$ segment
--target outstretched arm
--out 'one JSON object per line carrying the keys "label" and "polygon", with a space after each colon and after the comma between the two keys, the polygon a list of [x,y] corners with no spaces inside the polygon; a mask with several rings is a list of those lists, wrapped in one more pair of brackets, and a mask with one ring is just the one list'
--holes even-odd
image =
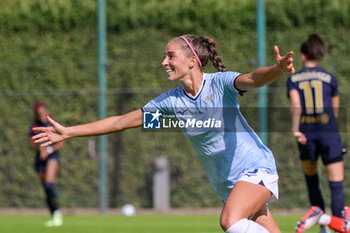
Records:
{"label": "outstretched arm", "polygon": [[280,56],[278,46],[274,46],[276,64],[272,66],[259,68],[250,73],[240,75],[236,80],[235,85],[239,90],[244,91],[254,88],[263,86],[274,81],[285,73],[294,73],[295,71],[293,64],[293,57],[292,59],[293,51],[288,52],[285,56]]}
{"label": "outstretched arm", "polygon": [[32,137],[36,143],[44,143],[39,146],[41,147],[45,147],[53,143],[60,142],[72,137],[93,136],[101,135],[124,130],[130,128],[138,127],[142,125],[142,111],[139,109],[123,115],[110,117],[100,120],[86,124],[68,127],[64,127],[49,117],[47,118],[53,126],[51,127],[36,127],[32,130],[39,131],[43,132]]}

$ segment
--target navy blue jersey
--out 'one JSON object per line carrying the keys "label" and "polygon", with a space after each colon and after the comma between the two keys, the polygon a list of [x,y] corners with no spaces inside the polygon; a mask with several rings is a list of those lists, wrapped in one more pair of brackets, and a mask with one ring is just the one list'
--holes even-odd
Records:
{"label": "navy blue jersey", "polygon": [[337,125],[333,110],[332,97],[337,96],[338,92],[337,82],[335,76],[331,73],[319,67],[309,68],[304,67],[299,71],[288,78],[287,83],[288,93],[292,90],[297,90],[299,93],[302,110],[302,114],[300,122],[300,131],[304,133],[309,139],[313,139],[329,137],[336,138],[340,137],[339,134]]}

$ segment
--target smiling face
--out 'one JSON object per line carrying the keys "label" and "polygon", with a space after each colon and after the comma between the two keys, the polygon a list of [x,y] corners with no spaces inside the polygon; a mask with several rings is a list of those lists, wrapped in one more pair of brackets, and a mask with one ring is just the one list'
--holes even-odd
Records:
{"label": "smiling face", "polygon": [[180,81],[189,74],[195,63],[194,58],[195,57],[191,57],[180,42],[175,40],[171,40],[168,44],[165,49],[165,57],[162,63],[162,65],[166,70],[168,78],[168,80],[173,81],[178,80],[176,81]]}

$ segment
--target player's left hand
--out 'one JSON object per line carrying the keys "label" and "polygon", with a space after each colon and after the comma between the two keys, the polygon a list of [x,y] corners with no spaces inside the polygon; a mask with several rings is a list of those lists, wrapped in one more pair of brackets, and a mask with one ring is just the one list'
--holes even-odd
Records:
{"label": "player's left hand", "polygon": [[32,130],[42,132],[32,137],[35,143],[42,143],[39,148],[43,148],[50,145],[51,144],[63,141],[68,138],[68,137],[65,132],[65,127],[61,125],[50,117],[48,115],[47,120],[51,123],[53,127],[34,127]]}
{"label": "player's left hand", "polygon": [[290,73],[294,74],[295,73],[295,69],[293,63],[293,57],[291,56],[295,53],[292,51],[288,52],[285,56],[280,56],[279,49],[277,45],[274,46],[274,50],[275,56],[276,64],[280,71],[281,71],[284,73]]}

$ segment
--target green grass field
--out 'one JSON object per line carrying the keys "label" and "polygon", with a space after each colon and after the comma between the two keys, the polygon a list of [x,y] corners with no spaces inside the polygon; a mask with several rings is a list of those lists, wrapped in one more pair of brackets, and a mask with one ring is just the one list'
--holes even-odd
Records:
{"label": "green grass field", "polygon": [[[219,224],[219,216],[215,215],[157,215],[151,214],[139,215],[132,217],[127,217],[120,215],[68,215],[64,216],[64,224],[60,227],[50,228],[44,227],[43,223],[48,219],[47,215],[20,215],[10,214],[12,215],[0,214],[0,232],[3,233],[222,233]],[[296,222],[300,217],[295,215],[275,215],[275,218],[283,233],[293,233]],[[317,233],[319,228],[315,227],[306,232],[311,233]]]}

